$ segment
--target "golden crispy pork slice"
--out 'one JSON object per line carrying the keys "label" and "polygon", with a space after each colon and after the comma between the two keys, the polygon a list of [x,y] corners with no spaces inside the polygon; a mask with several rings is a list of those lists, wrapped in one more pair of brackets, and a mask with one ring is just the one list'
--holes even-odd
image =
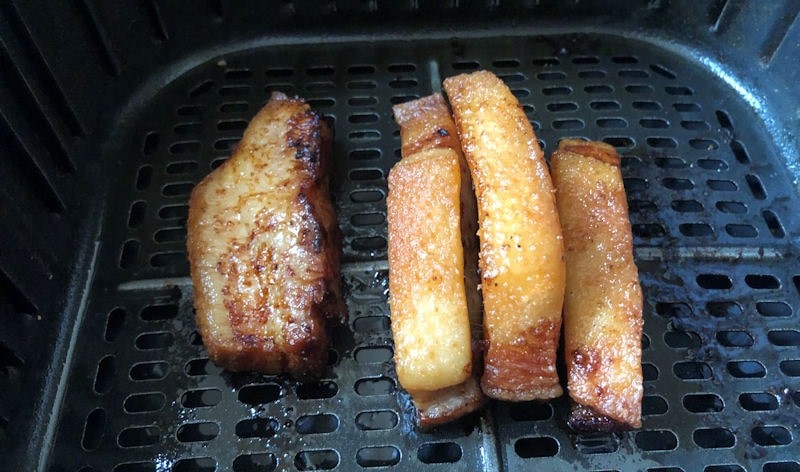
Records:
{"label": "golden crispy pork slice", "polygon": [[597,431],[640,427],[643,388],[641,367],[642,293],[633,256],[631,228],[619,157],[613,147],[605,143],[563,139],[551,159],[552,175],[557,191],[557,203],[564,234],[567,268],[567,278],[564,312],[565,361],[567,369],[569,395],[576,404],[568,420],[573,429],[581,431]]}
{"label": "golden crispy pork slice", "polygon": [[506,85],[490,71],[481,71],[447,78],[443,84],[451,105],[461,144],[470,169],[478,203],[480,250],[481,286],[484,310],[484,336],[486,344],[481,388],[490,397],[514,401],[555,398],[562,393],[556,369],[556,354],[560,332],[565,276],[561,230],[555,204],[554,191],[545,161],[531,126],[519,103]]}
{"label": "golden crispy pork slice", "polygon": [[[453,174],[452,154],[441,154],[430,162],[424,162],[413,165],[423,172],[434,172],[442,167],[449,168],[447,180],[438,183],[441,191],[453,198],[458,194],[458,201],[451,200],[457,207],[460,227],[434,228],[435,237],[426,244],[442,243],[441,251],[463,251],[463,287],[457,292],[441,294],[446,299],[465,297],[471,342],[466,348],[471,350],[471,374],[463,382],[435,390],[409,390],[418,413],[417,420],[420,427],[424,429],[453,420],[479,408],[485,401],[477,380],[482,370],[479,344],[482,334],[481,328],[482,316],[480,295],[478,290],[477,255],[478,251],[476,203],[468,168],[463,156],[449,108],[440,93],[393,106],[394,116],[401,129],[403,166],[431,155],[423,151],[440,149],[452,151],[457,160],[458,175]],[[403,207],[426,208],[431,204],[418,191],[414,182],[410,180],[406,201],[399,201],[397,192],[391,194],[394,209],[401,211]],[[424,238],[422,233],[411,234],[408,228],[398,225],[397,219],[405,216],[390,214],[390,245],[406,238]],[[415,279],[412,272],[411,276],[399,275],[389,281],[393,290],[392,300],[396,300],[394,288],[402,292],[409,288],[398,287],[400,283],[419,284],[425,282]],[[437,239],[440,230],[460,235],[461,247],[444,247],[444,241]],[[432,309],[416,313],[423,321],[419,329],[426,331],[425,323],[436,323],[440,315]],[[398,268],[395,260],[394,271],[405,270],[420,271],[412,267]],[[402,356],[396,356],[397,366],[405,362]],[[392,329],[397,334],[401,326],[396,322]],[[458,316],[459,325],[468,321]],[[417,334],[423,339],[429,335],[423,332]],[[452,239],[451,244],[457,246],[458,239]],[[408,171],[398,170],[394,174],[401,174]],[[453,209],[439,207],[438,211]],[[400,339],[408,333],[399,333]],[[425,191],[437,191],[434,187]],[[460,332],[464,326],[457,325]],[[457,177],[461,185],[455,184]]]}
{"label": "golden crispy pork slice", "polygon": [[288,372],[301,377],[318,375],[327,362],[329,341],[326,331],[327,322],[340,322],[347,312],[340,294],[339,266],[341,238],[328,192],[328,173],[331,162],[331,131],[325,122],[301,99],[288,97],[276,92],[250,123],[232,157],[203,179],[193,190],[190,201],[187,245],[193,284],[197,324],[210,358],[215,363],[231,371],[255,370],[267,373]]}

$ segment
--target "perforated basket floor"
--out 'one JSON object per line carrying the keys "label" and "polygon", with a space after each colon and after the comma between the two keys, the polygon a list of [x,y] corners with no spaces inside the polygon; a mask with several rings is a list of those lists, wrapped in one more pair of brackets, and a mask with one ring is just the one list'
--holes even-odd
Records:
{"label": "perforated basket floor", "polygon": [[[91,293],[68,369],[70,373],[50,460],[54,471],[356,470],[375,467],[390,470],[502,470],[799,471],[800,401],[800,279],[797,254],[798,200],[773,142],[756,114],[731,87],[696,63],[645,43],[594,35],[302,46],[248,50],[213,58],[159,89],[123,126],[105,157],[119,162],[94,271]],[[386,174],[399,157],[399,133],[390,113],[392,104],[438,91],[442,77],[488,67],[503,77],[523,104],[547,153],[564,137],[603,139],[621,152],[645,303],[643,428],[619,435],[575,436],[565,428],[566,398],[544,404],[492,402],[483,413],[427,434],[414,432],[409,401],[398,389],[391,362],[392,344],[387,304],[385,198]],[[319,384],[303,385],[282,377],[224,372],[210,363],[195,328],[184,245],[188,195],[193,185],[224,160],[272,89],[300,95],[336,122],[334,198],[345,239],[343,272],[350,315],[348,324],[336,330],[329,371]]]}

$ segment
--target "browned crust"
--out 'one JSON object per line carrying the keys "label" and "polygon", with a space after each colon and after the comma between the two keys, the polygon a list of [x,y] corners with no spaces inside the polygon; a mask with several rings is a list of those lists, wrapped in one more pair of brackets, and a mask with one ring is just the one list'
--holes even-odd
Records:
{"label": "browned crust", "polygon": [[621,160],[614,147],[604,142],[591,142],[575,139],[566,139],[559,142],[558,150],[584,156],[591,157],[607,164],[619,167]]}
{"label": "browned crust", "polygon": [[470,169],[477,196],[480,226],[480,261],[484,312],[485,366],[481,386],[489,397],[510,400],[550,399],[561,395],[561,389],[555,367],[556,352],[560,329],[565,274],[560,225],[555,207],[554,192],[543,156],[530,123],[516,98],[500,79],[487,70],[447,78],[443,84],[451,105],[461,144]]}
{"label": "browned crust", "polygon": [[455,126],[446,103],[441,94],[435,94],[392,106],[395,120],[401,128],[402,147],[401,152],[403,157],[408,157],[422,150],[436,148],[449,148],[455,150],[460,154],[460,147]]}
{"label": "browned crust", "polygon": [[562,392],[555,367],[557,345],[559,336],[560,323],[542,323],[522,333],[517,343],[491,345],[491,333],[487,333],[487,343],[493,354],[491,361],[485,364],[481,385],[485,393],[493,398],[511,401],[521,401],[533,399],[546,399],[558,397]]}
{"label": "browned crust", "polygon": [[558,192],[558,206],[564,231],[567,266],[567,286],[564,311],[565,362],[567,367],[569,395],[577,404],[570,423],[578,430],[602,430],[636,428],[641,424],[642,377],[641,365],[642,298],[637,269],[633,259],[633,242],[623,181],[618,164],[619,159],[606,143],[562,141],[551,159],[552,176]]}
{"label": "browned crust", "polygon": [[580,433],[604,433],[625,431],[631,429],[628,425],[616,421],[608,416],[602,415],[587,406],[573,402],[567,420],[568,426],[574,431]]}
{"label": "browned crust", "polygon": [[[341,237],[328,193],[328,173],[331,163],[332,134],[326,123],[299,98],[289,98],[281,93],[273,93],[268,103],[252,120],[232,157],[195,187],[190,197],[187,246],[193,282],[197,324],[210,358],[214,363],[232,371],[255,370],[267,373],[289,372],[299,377],[319,375],[327,361],[329,341],[326,331],[326,320],[341,321],[347,312],[341,297],[339,267]],[[273,247],[271,237],[287,217],[291,220],[289,238],[294,238],[298,259],[289,259],[282,249]],[[220,201],[234,201],[244,202],[260,201],[261,208],[253,220],[245,221],[237,217],[238,210],[229,208],[218,214]],[[258,334],[271,319],[281,324],[281,341]],[[282,133],[284,141],[276,147],[264,137]],[[270,173],[279,159],[293,159],[278,166],[283,174],[276,176]],[[220,308],[227,312],[227,327],[218,327]],[[247,165],[255,169],[250,175],[237,175],[236,170]],[[245,229],[245,237],[229,238],[236,227]],[[272,208],[273,199],[287,202],[287,209]],[[226,249],[220,254],[213,249],[220,244],[219,238],[225,238]],[[257,192],[238,196],[244,187]],[[271,182],[259,188],[259,181]],[[230,331],[229,337],[219,333]],[[259,283],[260,291],[252,290]]]}
{"label": "browned crust", "polygon": [[417,410],[418,427],[428,429],[454,420],[480,408],[487,401],[478,383],[482,370],[482,351],[478,348],[482,334],[482,311],[480,294],[478,290],[479,278],[477,267],[479,245],[477,235],[477,209],[470,174],[457,137],[457,131],[448,106],[442,95],[437,93],[426,97],[396,105],[393,109],[395,119],[401,129],[401,153],[404,159],[415,159],[429,149],[444,148],[453,150],[458,157],[461,179],[460,202],[460,218],[464,263],[464,282],[473,340],[472,359],[472,376],[460,384],[436,391],[410,393]]}
{"label": "browned crust", "polygon": [[412,393],[412,399],[417,410],[417,424],[423,431],[452,421],[475,411],[482,407],[487,401],[478,384],[477,378],[473,376],[461,384],[432,392],[416,392]]}

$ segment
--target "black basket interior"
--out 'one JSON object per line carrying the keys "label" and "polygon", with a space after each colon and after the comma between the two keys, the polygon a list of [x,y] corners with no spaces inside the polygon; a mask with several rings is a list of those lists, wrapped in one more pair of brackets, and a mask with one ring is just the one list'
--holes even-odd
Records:
{"label": "black basket interior", "polygon": [[[144,1],[135,7],[87,1],[58,6],[23,3],[0,6],[0,151],[2,155],[0,285],[0,446],[14,470],[85,471],[292,470],[515,470],[796,471],[800,430],[800,271],[798,267],[798,218],[796,116],[799,94],[788,86],[798,73],[799,4],[787,2],[768,7],[732,2],[654,2],[631,9],[628,20],[614,17],[625,11],[588,2],[566,7],[537,2],[428,3],[338,2],[286,2],[275,8],[235,2],[175,3]],[[441,78],[481,68],[497,72],[520,100],[547,154],[565,137],[599,138],[617,147],[621,155],[645,303],[643,428],[623,434],[574,435],[565,427],[566,398],[547,403],[491,403],[484,412],[426,434],[413,430],[413,409],[394,377],[387,300],[385,199],[387,172],[399,158],[399,133],[390,106],[440,90]],[[210,363],[195,328],[185,247],[187,202],[192,186],[228,157],[249,121],[274,89],[303,97],[335,123],[334,201],[344,237],[343,275],[350,315],[348,324],[335,330],[327,375],[317,384],[301,384],[284,377],[225,372]],[[747,34],[751,42],[733,41],[748,20],[760,20]],[[56,12],[75,29],[45,23]],[[728,39],[739,49],[721,49],[715,42]]]}

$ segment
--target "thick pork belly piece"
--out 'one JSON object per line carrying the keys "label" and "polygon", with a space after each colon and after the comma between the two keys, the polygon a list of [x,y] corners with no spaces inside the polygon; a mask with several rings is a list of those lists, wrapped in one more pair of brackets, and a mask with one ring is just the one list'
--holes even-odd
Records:
{"label": "thick pork belly piece", "polygon": [[[482,335],[482,312],[477,265],[479,244],[477,234],[477,208],[468,167],[463,156],[450,110],[440,93],[393,106],[394,118],[400,126],[403,160],[412,161],[419,155],[424,156],[420,151],[440,148],[452,150],[458,157],[460,180],[460,221],[464,268],[464,285],[472,344],[472,374],[465,381],[459,384],[433,391],[415,391],[412,399],[418,412],[417,419],[419,426],[424,429],[453,420],[477,409],[486,401],[477,380],[482,372],[480,346]],[[417,198],[417,203],[412,202],[408,204],[426,204]]]}
{"label": "thick pork belly piece", "polygon": [[567,268],[567,278],[564,313],[565,360],[568,378],[568,392],[575,405],[569,419],[570,426],[577,431],[602,431],[640,427],[643,389],[641,363],[642,293],[633,257],[631,228],[618,155],[614,148],[604,143],[573,140],[563,140],[551,158],[552,174],[557,191],[557,202],[564,234]]}
{"label": "thick pork belly piece", "polygon": [[340,294],[339,266],[341,238],[328,192],[328,173],[331,162],[331,132],[327,124],[300,99],[274,92],[269,101],[250,123],[233,155],[194,188],[190,201],[187,245],[193,284],[197,324],[210,358],[214,363],[232,371],[255,370],[267,373],[288,372],[300,377],[317,376],[326,364],[329,342],[325,324],[341,321],[347,312]]}
{"label": "thick pork belly piece", "polygon": [[565,278],[561,229],[555,205],[554,191],[548,170],[530,123],[517,100],[505,84],[491,72],[480,71],[445,79],[444,87],[452,108],[461,143],[471,174],[478,202],[481,282],[484,312],[484,334],[486,347],[481,385],[484,393],[493,398],[517,401],[554,398],[562,393],[555,366],[560,330]]}
{"label": "thick pork belly piece", "polygon": [[388,175],[389,191],[387,205],[389,273],[391,322],[395,348],[395,362],[399,383],[414,397],[416,391],[429,392],[460,384],[470,376],[472,369],[472,347],[464,283],[464,270],[460,228],[459,205],[460,176],[457,155],[450,149],[433,149],[418,153],[397,163]]}

